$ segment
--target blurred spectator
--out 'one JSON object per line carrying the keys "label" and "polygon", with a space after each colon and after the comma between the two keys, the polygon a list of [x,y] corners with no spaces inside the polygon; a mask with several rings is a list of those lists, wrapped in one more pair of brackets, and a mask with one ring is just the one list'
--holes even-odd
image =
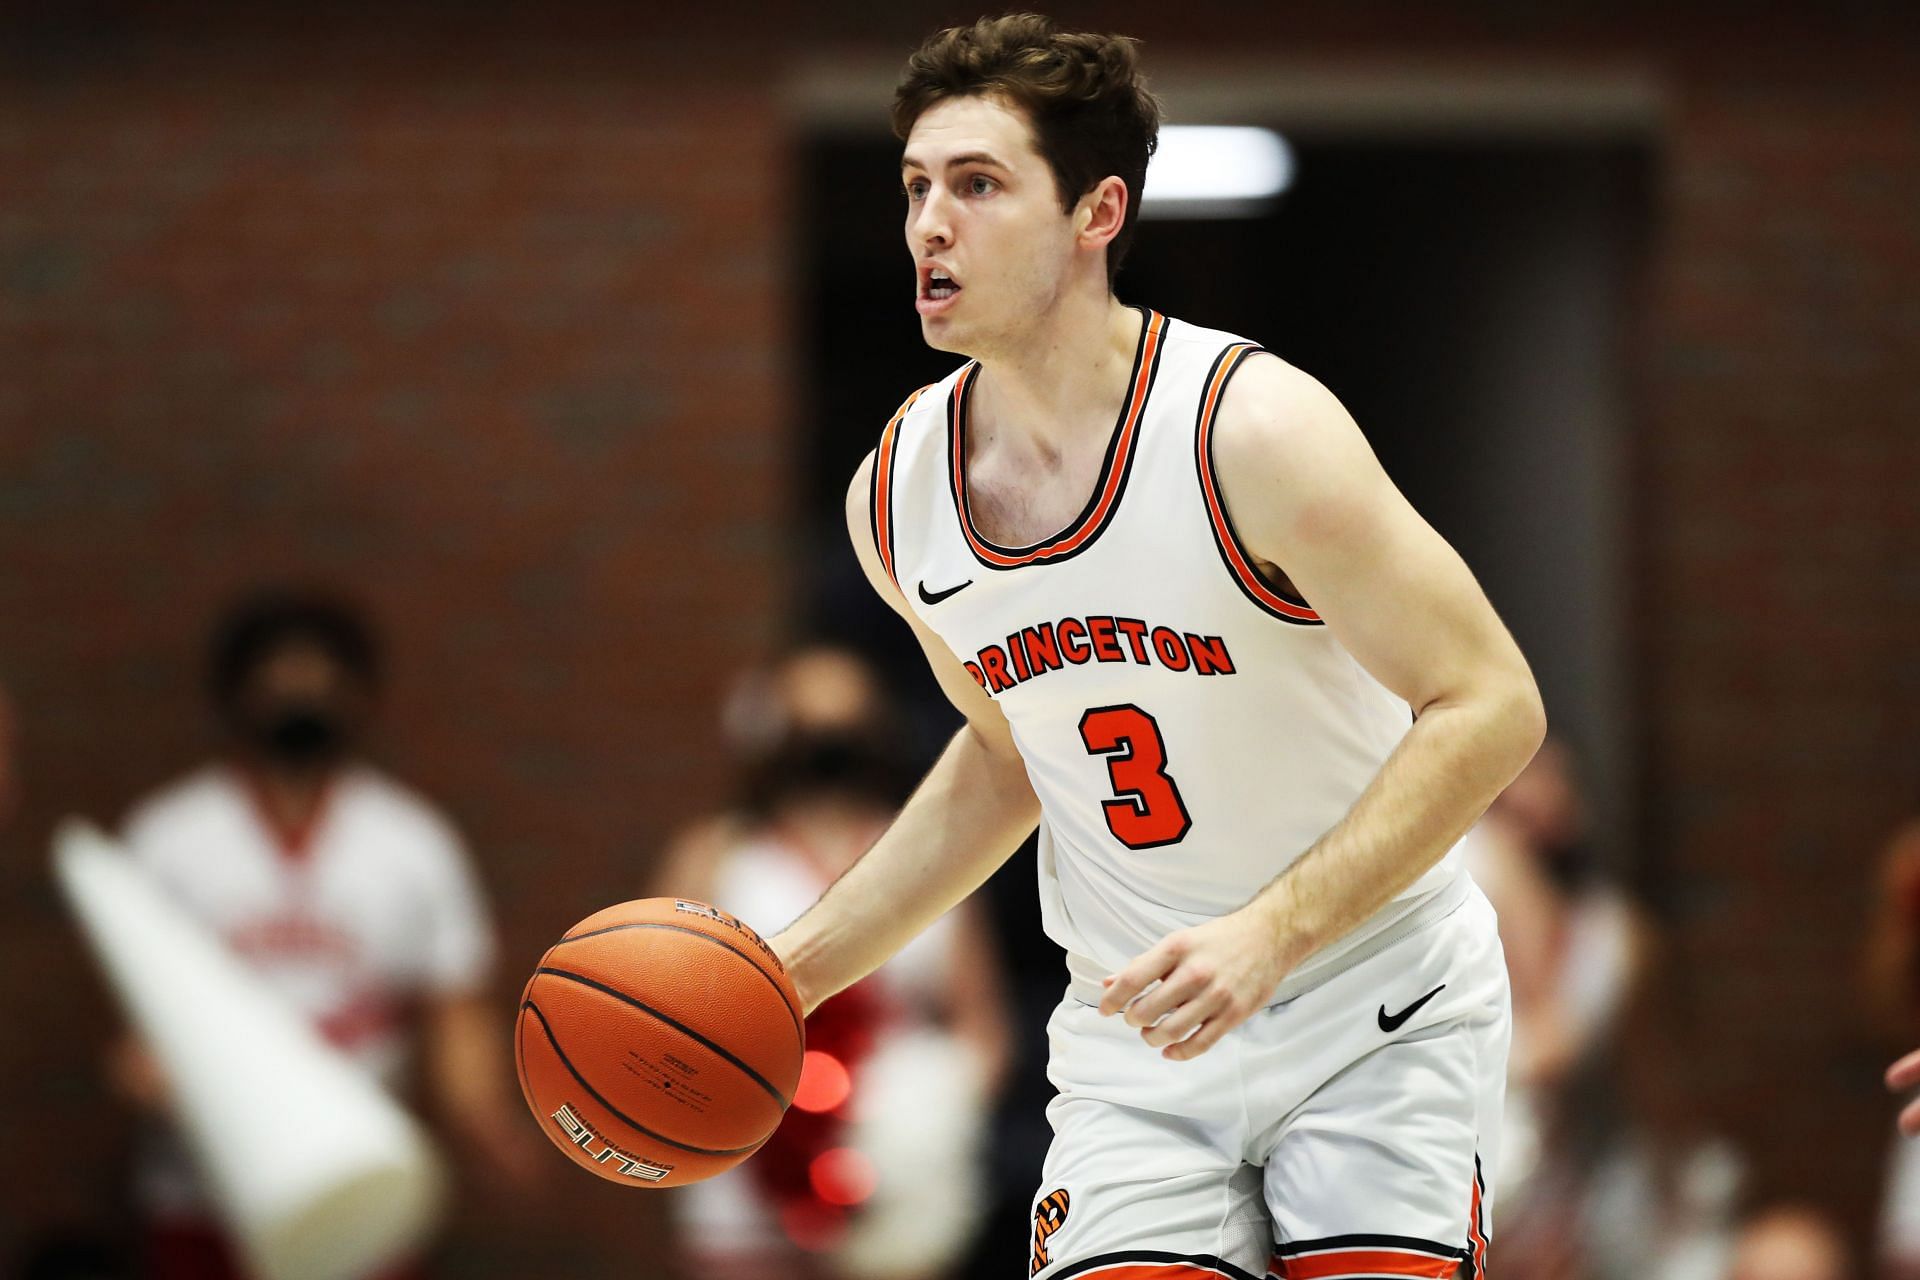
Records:
{"label": "blurred spectator", "polygon": [[[904,1280],[940,1274],[963,1245],[980,1199],[977,1142],[1010,1049],[999,978],[978,905],[970,901],[923,934],[874,975],[822,1005],[808,1022],[809,1067],[793,1110],[772,1142],[739,1170],[674,1194],[681,1258],[690,1273],[722,1280],[794,1280],[804,1277]],[[910,784],[888,701],[874,672],[848,651],[804,649],[742,680],[723,710],[726,733],[739,756],[744,792],[736,811],[696,825],[673,842],[653,891],[710,901],[770,934],[804,911],[883,832]],[[817,1175],[822,1155],[835,1148],[856,1150],[875,1175],[870,1195],[850,1195]],[[850,1084],[831,1089],[840,1068],[851,1068]],[[813,1088],[826,1091],[825,1103],[805,1101]]]}
{"label": "blurred spectator", "polygon": [[1589,816],[1568,746],[1550,739],[1469,836],[1469,867],[1499,912],[1514,1001],[1514,1036],[1500,1165],[1499,1246],[1507,1267],[1517,1274],[1556,1280],[1666,1277],[1715,1280],[1722,1269],[1742,1165],[1733,1150],[1687,1131],[1641,1131],[1631,1123],[1618,1079],[1616,1050],[1652,962],[1654,936],[1641,911],[1605,876],[1591,842]]}
{"label": "blurred spectator", "polygon": [[[1909,1046],[1920,1039],[1920,820],[1907,823],[1893,834],[1881,858],[1877,898],[1865,948],[1863,986],[1874,1027],[1888,1045]],[[1881,1211],[1879,1250],[1888,1275],[1903,1280],[1920,1276],[1920,1146],[1897,1140],[1892,1149]],[[1919,1083],[1908,1066],[1911,1056],[1889,1073],[1896,1089]],[[1909,1111],[1915,1124],[1920,1126],[1920,1107]]]}
{"label": "blurred spectator", "polygon": [[1852,1274],[1839,1228],[1824,1214],[1803,1205],[1776,1205],[1752,1214],[1742,1225],[1735,1240],[1727,1280],[1849,1280]]}
{"label": "blurred spectator", "polygon": [[1523,1088],[1548,1094],[1607,1047],[1643,971],[1648,939],[1641,913],[1605,875],[1591,841],[1589,814],[1579,787],[1572,753],[1563,741],[1550,738],[1519,778],[1496,800],[1481,828],[1481,847],[1475,851],[1475,877],[1501,910],[1502,932],[1515,987],[1514,1079]]}
{"label": "blurred spectator", "polygon": [[[323,596],[277,591],[244,601],[219,627],[210,655],[210,694],[229,741],[224,757],[154,795],[135,808],[124,833],[130,854],[349,1058],[396,1091],[407,1085],[414,1050],[424,1050],[424,1084],[447,1125],[509,1176],[530,1169],[534,1156],[506,1088],[505,1032],[482,996],[494,946],[484,903],[461,840],[440,813],[357,756],[379,687],[379,657],[369,627],[356,612]],[[240,1274],[179,1136],[158,1123],[145,1136],[136,1166],[135,1200],[143,1217],[145,1274],[155,1280],[215,1280]],[[112,1070],[122,1090],[159,1117],[166,1088],[145,1050],[130,1038],[116,1052]]]}

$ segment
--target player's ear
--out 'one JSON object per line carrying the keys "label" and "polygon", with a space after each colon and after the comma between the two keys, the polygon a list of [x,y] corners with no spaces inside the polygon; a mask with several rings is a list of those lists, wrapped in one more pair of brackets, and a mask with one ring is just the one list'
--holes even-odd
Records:
{"label": "player's ear", "polygon": [[1123,227],[1128,207],[1129,195],[1124,180],[1112,175],[1102,179],[1080,199],[1075,211],[1077,231],[1076,240],[1079,246],[1090,250],[1102,248],[1109,244]]}

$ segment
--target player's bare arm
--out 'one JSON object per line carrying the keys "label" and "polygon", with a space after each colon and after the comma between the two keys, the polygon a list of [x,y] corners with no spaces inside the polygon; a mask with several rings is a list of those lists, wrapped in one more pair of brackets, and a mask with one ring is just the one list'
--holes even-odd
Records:
{"label": "player's bare arm", "polygon": [[920,932],[970,894],[1013,854],[1038,823],[1039,807],[1004,715],[966,672],[941,639],[919,622],[882,568],[869,531],[868,500],[873,462],[871,454],[853,478],[847,497],[848,529],[862,568],[874,589],[912,628],[945,694],[967,720],[884,835],[804,916],[769,942],[784,961],[807,1010],[872,972]]}
{"label": "player's bare arm", "polygon": [[1256,1010],[1284,975],[1316,951],[1352,930],[1435,865],[1529,760],[1544,737],[1546,717],[1526,660],[1458,555],[1408,504],[1383,471],[1355,422],[1334,396],[1313,379],[1270,355],[1250,359],[1224,394],[1214,450],[1227,507],[1243,540],[1269,574],[1281,570],[1368,673],[1412,707],[1416,722],[1346,816],[1239,912],[1170,935],[1107,981],[1101,1012],[1121,1013],[1170,1059],[1195,1058]]}

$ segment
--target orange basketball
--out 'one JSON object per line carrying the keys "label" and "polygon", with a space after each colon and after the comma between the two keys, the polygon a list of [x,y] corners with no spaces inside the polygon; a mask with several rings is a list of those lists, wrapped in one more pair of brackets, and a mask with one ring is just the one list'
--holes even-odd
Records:
{"label": "orange basketball", "polygon": [[544,955],[523,994],[516,1027],[516,1058],[522,1091],[545,1134],[575,1162],[608,1180],[628,1186],[675,1186],[698,1181],[737,1165],[760,1147],[779,1125],[800,1076],[805,1042],[801,1004],[779,958],[751,928],[707,904],[681,899],[657,898],[622,903],[584,918]]}

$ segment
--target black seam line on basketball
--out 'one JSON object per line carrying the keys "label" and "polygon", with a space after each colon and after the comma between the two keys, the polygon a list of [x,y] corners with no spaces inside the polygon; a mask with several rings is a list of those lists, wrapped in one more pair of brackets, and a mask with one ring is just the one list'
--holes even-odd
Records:
{"label": "black seam line on basketball", "polygon": [[793,1023],[799,1044],[804,1052],[805,1036],[802,1022],[778,984],[754,958],[751,953],[725,940],[699,930],[680,925],[662,922],[636,922],[606,927],[579,934],[562,937],[542,958],[542,963],[563,945],[613,932],[635,929],[658,929],[681,932],[722,947],[747,960],[750,966],[772,986]]}
{"label": "black seam line on basketball", "polygon": [[749,1146],[731,1149],[711,1149],[684,1143],[670,1138],[637,1122],[616,1107],[596,1090],[574,1066],[559,1044],[543,1011],[532,1000],[525,1000],[521,1010],[533,1012],[556,1055],[572,1076],[602,1108],[632,1129],[653,1139],[688,1153],[715,1156],[735,1156],[754,1153],[765,1143],[766,1137]]}
{"label": "black seam line on basketball", "polygon": [[1464,1257],[1467,1250],[1421,1238],[1384,1234],[1358,1233],[1288,1243],[1275,1249],[1275,1257],[1289,1257],[1308,1252],[1339,1249],[1362,1248],[1390,1248],[1427,1253],[1439,1258],[1456,1259]]}
{"label": "black seam line on basketball", "polygon": [[577,973],[549,967],[542,967],[535,972],[561,978],[588,986],[643,1012],[670,1026],[704,1046],[741,1070],[778,1102],[783,1111],[789,1106],[789,1102],[775,1086],[749,1065],[722,1046],[668,1015],[613,987]]}
{"label": "black seam line on basketball", "polygon": [[1212,1268],[1231,1280],[1262,1280],[1260,1277],[1214,1255],[1192,1255],[1153,1250],[1129,1250],[1101,1255],[1083,1260],[1052,1274],[1049,1280],[1065,1280],[1093,1269],[1125,1262],[1171,1263],[1184,1263]]}
{"label": "black seam line on basketball", "polygon": [[[1220,394],[1222,398],[1233,375],[1248,356],[1265,353],[1265,349],[1251,344],[1231,344],[1222,350],[1211,365],[1203,382],[1195,424],[1196,464],[1202,507],[1208,508],[1207,491],[1209,479],[1219,499],[1220,516],[1240,552],[1251,562],[1251,557],[1232,525],[1232,518],[1227,509],[1212,454],[1211,418],[1208,413],[1206,390],[1223,363],[1232,357],[1233,365],[1221,383]],[[1236,571],[1211,510],[1207,509],[1204,513],[1217,550],[1228,576],[1247,599],[1267,615],[1293,626],[1306,627],[1323,626],[1325,622],[1294,618],[1272,607],[1258,597]],[[1288,601],[1310,609],[1306,600]],[[1274,594],[1287,598],[1275,589]]]}
{"label": "black seam line on basketball", "polygon": [[[1097,484],[1085,507],[1063,531],[1023,548],[1006,548],[989,541],[973,525],[961,473],[953,464],[961,462],[961,420],[971,393],[971,379],[963,376],[950,393],[948,405],[948,454],[951,490],[958,519],[963,523],[963,536],[976,560],[989,569],[1000,571],[1069,560],[1094,543],[1109,524],[1122,499],[1158,371],[1171,321],[1146,307],[1133,306],[1143,316],[1142,328],[1128,377],[1128,392],[1110,436]],[[1133,396],[1156,317],[1162,321],[1145,387],[1138,398],[1139,411],[1125,459],[1115,458],[1129,411],[1136,404]],[[1116,465],[1122,468],[1114,496],[1098,528],[1070,552],[1035,554],[1078,535],[1097,509],[1101,495]],[[999,555],[1034,557],[1017,565],[1000,565],[984,559],[973,545],[973,540]]]}
{"label": "black seam line on basketball", "polygon": [[[514,1038],[515,1061],[517,1078],[524,1095],[530,1102],[533,1094],[526,1070],[524,1047],[524,1037],[516,1033]],[[523,1009],[526,1003],[523,995]]]}

